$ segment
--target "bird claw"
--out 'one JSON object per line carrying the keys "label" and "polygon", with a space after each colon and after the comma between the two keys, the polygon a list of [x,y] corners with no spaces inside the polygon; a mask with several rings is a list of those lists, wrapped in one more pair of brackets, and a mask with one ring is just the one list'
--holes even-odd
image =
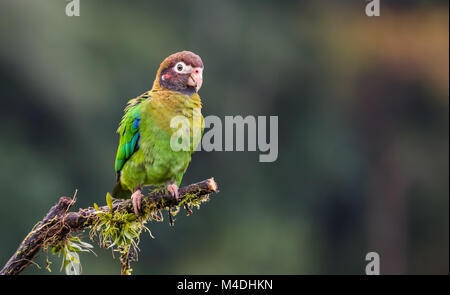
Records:
{"label": "bird claw", "polygon": [[167,186],[167,189],[171,195],[171,196],[175,198],[177,202],[179,199],[179,190],[177,185],[172,183]]}
{"label": "bird claw", "polygon": [[132,194],[131,198],[133,206],[134,211],[137,217],[139,216],[139,213],[141,209],[141,202],[143,195],[141,191],[142,190],[137,190]]}

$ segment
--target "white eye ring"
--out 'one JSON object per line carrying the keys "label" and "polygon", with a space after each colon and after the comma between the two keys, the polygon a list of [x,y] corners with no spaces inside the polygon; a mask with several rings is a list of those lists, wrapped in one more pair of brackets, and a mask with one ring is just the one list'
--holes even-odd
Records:
{"label": "white eye ring", "polygon": [[183,73],[185,71],[186,67],[185,63],[181,62],[179,62],[174,66],[174,70],[179,73]]}

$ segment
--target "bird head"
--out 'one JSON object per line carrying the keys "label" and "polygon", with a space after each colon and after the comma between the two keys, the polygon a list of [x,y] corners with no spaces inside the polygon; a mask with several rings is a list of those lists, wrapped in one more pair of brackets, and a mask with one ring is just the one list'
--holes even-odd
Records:
{"label": "bird head", "polygon": [[171,55],[164,60],[159,67],[153,87],[153,89],[166,89],[181,92],[181,93],[191,95],[198,92],[202,85],[203,77],[203,62],[199,56],[189,51],[183,51]]}

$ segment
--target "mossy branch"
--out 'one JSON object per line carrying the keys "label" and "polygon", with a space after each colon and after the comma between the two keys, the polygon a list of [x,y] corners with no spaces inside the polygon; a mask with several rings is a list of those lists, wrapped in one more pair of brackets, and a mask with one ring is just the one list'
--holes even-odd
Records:
{"label": "mossy branch", "polygon": [[[154,190],[142,199],[141,207],[143,212],[142,216],[135,218],[131,200],[117,200],[105,206],[99,207],[95,204],[91,207],[74,212],[67,212],[76,203],[76,194],[73,198],[61,197],[58,203],[52,207],[43,220],[38,223],[22,242],[14,254],[0,271],[0,275],[17,275],[33,262],[34,258],[40,249],[48,250],[48,248],[57,249],[66,243],[70,243],[71,233],[91,228],[91,238],[97,234],[103,247],[109,247],[116,246],[121,251],[122,275],[131,273],[130,262],[135,260],[137,243],[142,230],[147,228],[143,225],[148,221],[153,220],[162,221],[161,210],[169,210],[170,223],[173,223],[172,216],[176,214],[182,205],[186,208],[189,216],[192,212],[189,206],[199,206],[201,202],[209,201],[209,195],[218,192],[217,185],[213,178],[206,180],[180,188],[179,192],[180,196],[178,200],[173,197],[164,189]],[[109,229],[112,225],[116,226],[114,233]],[[109,230],[105,231],[105,224]]]}

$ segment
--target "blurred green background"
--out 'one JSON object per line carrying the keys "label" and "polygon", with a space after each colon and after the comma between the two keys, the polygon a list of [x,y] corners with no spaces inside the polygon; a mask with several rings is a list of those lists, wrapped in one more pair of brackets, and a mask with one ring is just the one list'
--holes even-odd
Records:
{"label": "blurred green background", "polygon": [[[279,157],[275,163],[258,163],[258,152],[197,152],[182,182],[186,184],[214,176],[222,192],[188,218],[183,210],[172,229],[166,222],[148,224],[156,239],[142,235],[139,262],[133,265],[134,274],[364,274],[366,253],[374,250],[381,255],[381,273],[408,274],[449,274],[449,1],[381,1],[381,16],[369,18],[364,13],[366,1],[155,1],[81,0],[81,17],[65,16],[66,0],[1,0],[0,5],[0,93],[1,97],[0,178],[1,199],[0,214],[0,265],[4,264],[34,225],[62,195],[71,196],[78,189],[78,207],[105,204],[105,192],[111,191],[114,181],[114,159],[119,137],[115,132],[127,101],[151,88],[158,65],[168,54],[188,49],[200,55],[205,63],[204,83],[200,93],[204,104],[203,115],[274,115],[279,116]],[[83,274],[120,274],[120,264],[110,251],[96,248],[97,256],[82,253]],[[31,265],[24,274],[47,274],[46,270]],[[60,260],[49,254],[54,274],[59,274]],[[42,252],[37,261],[43,268],[46,254]]]}

